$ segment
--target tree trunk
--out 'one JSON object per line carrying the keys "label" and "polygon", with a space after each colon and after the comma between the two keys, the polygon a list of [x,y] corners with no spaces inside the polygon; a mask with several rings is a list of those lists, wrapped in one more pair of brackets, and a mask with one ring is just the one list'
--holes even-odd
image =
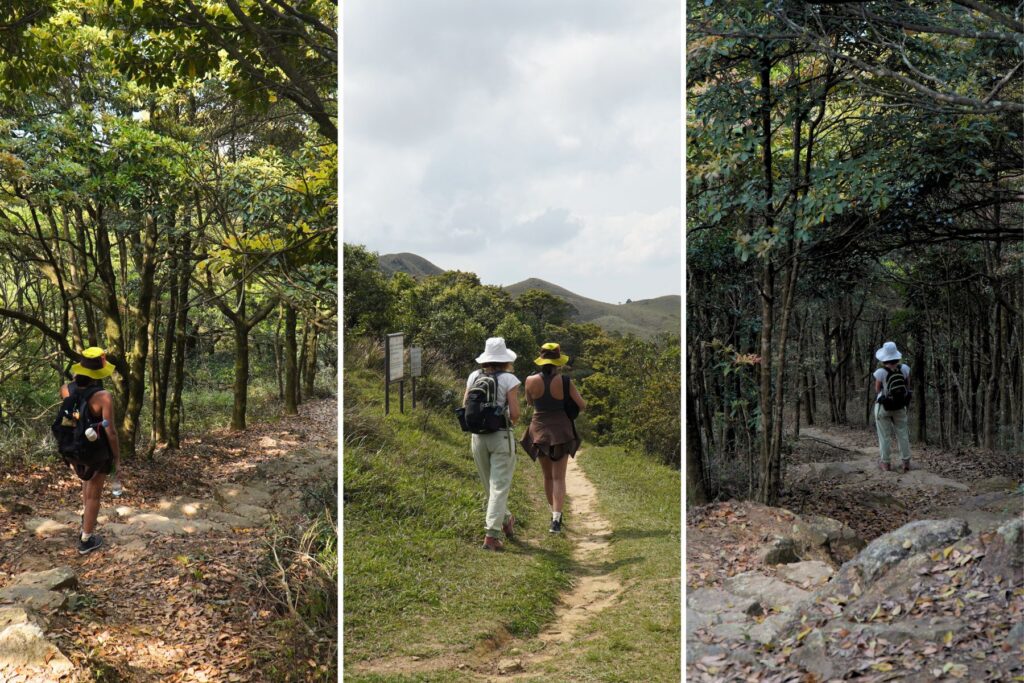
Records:
{"label": "tree trunk", "polygon": [[313,324],[309,322],[309,333],[306,342],[306,351],[304,355],[303,380],[303,392],[307,399],[311,399],[314,393],[317,361],[318,328]]}
{"label": "tree trunk", "polygon": [[687,505],[702,505],[708,502],[708,498],[704,472],[704,457],[700,434],[698,418],[693,393],[688,387],[686,393],[687,408],[686,424],[687,434],[686,457],[686,471]]}
{"label": "tree trunk", "polygon": [[244,320],[244,304],[241,318],[233,321],[235,348],[233,403],[231,426],[233,430],[242,431],[246,430],[246,418],[249,372],[249,329]]}
{"label": "tree trunk", "polygon": [[284,391],[285,407],[285,414],[294,415],[298,413],[297,407],[298,373],[296,334],[297,316],[296,310],[291,304],[285,303],[285,326],[284,341],[285,387]]}
{"label": "tree trunk", "polygon": [[191,251],[191,238],[187,233],[182,237],[181,253],[178,265],[178,288],[176,294],[177,304],[174,325],[175,342],[174,347],[173,377],[171,394],[168,441],[169,447],[175,449],[180,448],[181,438],[181,423],[183,415],[182,396],[185,375],[184,364],[188,343],[187,335],[188,297],[192,270]]}

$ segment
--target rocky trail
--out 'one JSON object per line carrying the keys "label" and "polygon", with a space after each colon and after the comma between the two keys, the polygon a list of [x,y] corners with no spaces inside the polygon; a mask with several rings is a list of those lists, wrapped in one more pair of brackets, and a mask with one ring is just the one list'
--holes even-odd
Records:
{"label": "rocky trail", "polygon": [[1024,671],[1024,526],[1018,455],[996,473],[973,467],[959,480],[950,461],[963,455],[928,451],[916,452],[911,472],[881,471],[877,465],[877,445],[859,436],[805,429],[785,476],[789,490],[782,503],[797,512],[747,502],[714,504],[689,511],[687,541],[688,590],[686,600],[687,673],[690,680],[716,681],[935,680],[1019,680]]}
{"label": "rocky trail", "polygon": [[[243,435],[215,434],[187,443],[180,453],[157,455],[154,462],[124,465],[125,496],[115,500],[105,489],[96,530],[105,543],[98,551],[79,557],[75,544],[80,528],[80,486],[56,464],[39,472],[8,474],[0,504],[6,519],[0,539],[0,680],[13,682],[94,680],[169,681],[264,681],[259,669],[259,636],[273,614],[262,590],[259,567],[266,562],[269,530],[288,531],[310,508],[310,495],[336,479],[335,401],[319,401],[305,405],[301,416],[257,427]],[[175,468],[187,468],[191,475],[175,476]]]}
{"label": "rocky trail", "polygon": [[[489,641],[482,647],[462,657],[450,655],[434,658],[418,658],[404,657],[362,662],[356,666],[356,672],[395,676],[458,671],[471,680],[495,682],[515,680],[550,680],[547,664],[565,654],[575,633],[584,623],[615,603],[622,590],[622,584],[611,571],[609,559],[612,526],[597,510],[598,492],[574,459],[569,460],[566,476],[567,489],[570,493],[563,531],[573,542],[573,588],[561,597],[553,622],[534,638],[515,640],[510,637]],[[519,539],[520,544],[539,545],[537,540]],[[581,451],[578,457],[585,457],[585,452]]]}

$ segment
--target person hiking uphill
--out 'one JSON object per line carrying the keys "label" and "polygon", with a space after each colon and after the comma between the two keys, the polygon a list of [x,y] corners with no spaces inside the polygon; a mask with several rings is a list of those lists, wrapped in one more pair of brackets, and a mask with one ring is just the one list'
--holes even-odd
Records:
{"label": "person hiking uphill", "polygon": [[525,386],[526,401],[535,408],[529,427],[520,443],[533,460],[539,459],[543,471],[546,496],[552,511],[551,533],[560,533],[562,524],[562,513],[566,489],[565,476],[569,457],[574,457],[580,444],[574,425],[567,412],[565,398],[569,396],[582,413],[586,405],[570,378],[561,376],[559,369],[568,362],[569,357],[561,353],[559,344],[551,342],[542,345],[539,357],[533,362],[542,369],[527,378]]}
{"label": "person hiking uphill", "polygon": [[87,397],[87,421],[93,425],[96,438],[90,442],[89,465],[78,462],[68,462],[82,483],[84,509],[81,534],[78,544],[78,553],[84,555],[102,546],[102,539],[94,533],[96,525],[103,485],[108,474],[119,470],[120,453],[118,435],[115,424],[115,413],[113,396],[102,388],[102,380],[114,373],[114,366],[107,361],[104,349],[97,347],[89,347],[82,352],[80,362],[72,365],[70,371],[74,380],[60,389],[61,399]]}
{"label": "person hiking uphill", "polygon": [[902,472],[910,471],[910,453],[908,411],[911,396],[910,367],[905,364],[900,364],[901,356],[895,342],[889,341],[876,351],[876,357],[884,366],[874,372],[876,399],[874,414],[880,450],[880,469],[890,471],[890,443],[893,437],[896,438],[902,462]]}
{"label": "person hiking uphill", "polygon": [[512,436],[512,428],[520,417],[518,398],[518,388],[521,382],[512,372],[512,364],[518,356],[507,348],[504,338],[494,337],[486,340],[484,353],[474,360],[483,367],[470,374],[467,380],[462,406],[467,407],[471,391],[477,391],[476,384],[488,384],[488,380],[493,380],[494,401],[504,417],[496,430],[488,433],[473,433],[471,437],[472,452],[487,499],[485,518],[485,536],[482,549],[498,551],[504,547],[499,535],[503,532],[507,538],[513,537],[515,518],[508,510],[507,503],[515,467],[515,454]]}

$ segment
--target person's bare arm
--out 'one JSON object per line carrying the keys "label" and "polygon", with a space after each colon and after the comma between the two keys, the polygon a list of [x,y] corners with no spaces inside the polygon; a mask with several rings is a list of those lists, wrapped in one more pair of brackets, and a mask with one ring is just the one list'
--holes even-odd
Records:
{"label": "person's bare arm", "polygon": [[581,413],[585,411],[586,407],[586,403],[579,393],[575,384],[570,379],[569,389],[570,387],[570,396],[579,408]]}
{"label": "person's bare arm", "polygon": [[116,426],[114,411],[113,399],[109,392],[103,392],[100,396],[102,419],[107,420],[107,426],[105,429],[108,441],[114,460],[114,464],[115,472],[120,473],[120,451],[118,434]]}
{"label": "person's bare arm", "polygon": [[527,378],[524,384],[524,397],[527,404],[532,407],[534,403],[534,400],[531,396],[529,390],[529,382],[534,381],[532,376]]}
{"label": "person's bare arm", "polygon": [[511,424],[515,425],[520,416],[520,408],[518,398],[518,386],[508,390],[506,397],[509,410],[509,415]]}

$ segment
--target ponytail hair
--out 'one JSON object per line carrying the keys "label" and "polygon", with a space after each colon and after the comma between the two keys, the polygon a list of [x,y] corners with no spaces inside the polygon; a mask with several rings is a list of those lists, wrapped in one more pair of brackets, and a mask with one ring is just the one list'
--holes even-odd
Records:
{"label": "ponytail hair", "polygon": [[543,365],[541,370],[544,375],[550,375],[554,374],[555,367],[550,364]]}

